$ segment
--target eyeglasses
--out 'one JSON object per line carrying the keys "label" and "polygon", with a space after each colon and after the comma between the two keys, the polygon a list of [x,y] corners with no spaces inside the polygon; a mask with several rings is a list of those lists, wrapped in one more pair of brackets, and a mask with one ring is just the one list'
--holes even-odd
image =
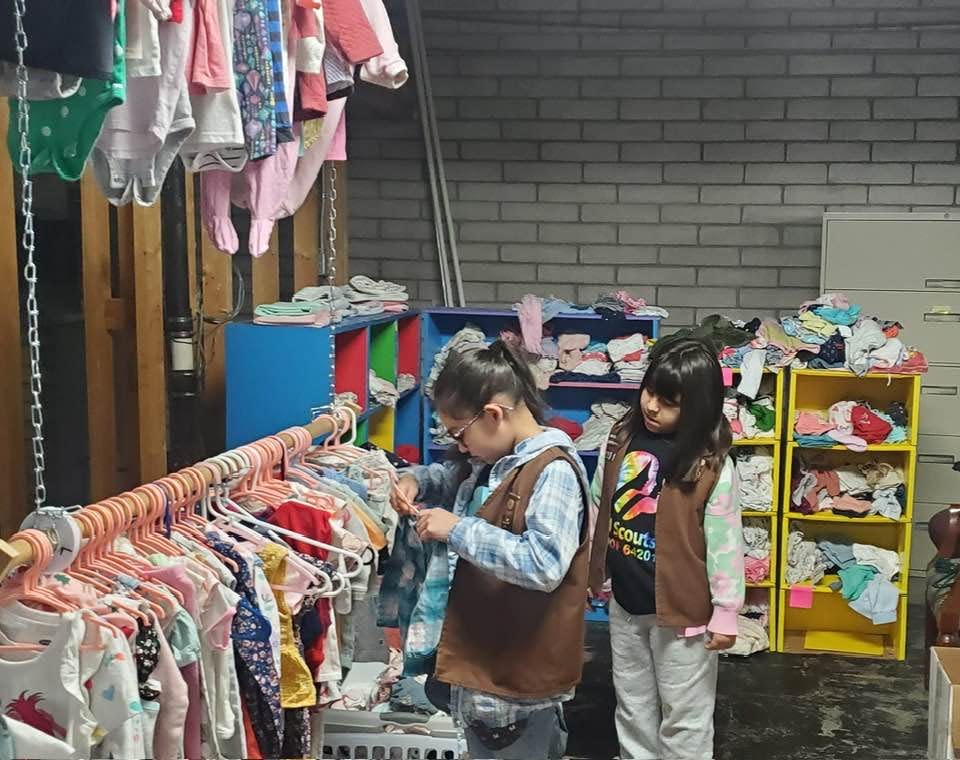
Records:
{"label": "eyeglasses", "polygon": [[[468,429],[480,419],[485,413],[487,409],[483,408],[468,421],[468,422],[458,429],[454,431],[448,431],[451,438],[457,443],[462,443],[464,436]],[[500,404],[493,404],[493,406],[497,406],[505,411],[514,411],[513,407]]]}

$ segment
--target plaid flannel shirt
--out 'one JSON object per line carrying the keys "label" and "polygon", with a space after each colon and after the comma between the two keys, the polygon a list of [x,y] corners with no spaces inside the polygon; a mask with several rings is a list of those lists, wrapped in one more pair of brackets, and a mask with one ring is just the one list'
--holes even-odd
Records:
{"label": "plaid flannel shirt", "polygon": [[[475,464],[471,475],[457,488],[457,467],[450,462],[411,469],[420,487],[418,499],[427,504],[453,505],[452,511],[462,518],[449,536],[449,544],[433,544],[423,589],[410,625],[406,649],[408,673],[431,662],[439,641],[449,588],[458,558],[463,558],[505,582],[533,590],[551,593],[564,579],[580,543],[580,529],[587,512],[583,497],[588,490],[585,470],[569,437],[556,429],[546,429],[541,434],[521,442],[512,454],[500,459],[489,474],[489,488],[494,491],[512,469],[534,458],[547,448],[559,446],[572,456],[578,467],[576,473],[563,461],[554,462],[546,467],[535,485],[526,514],[526,530],[520,535],[508,532],[468,513],[482,463]],[[551,707],[572,697],[572,692],[544,700],[510,700],[455,686],[452,692],[452,706],[459,719],[468,724],[479,722],[496,729],[520,721],[531,712]],[[576,511],[569,507],[575,502],[581,505]]]}

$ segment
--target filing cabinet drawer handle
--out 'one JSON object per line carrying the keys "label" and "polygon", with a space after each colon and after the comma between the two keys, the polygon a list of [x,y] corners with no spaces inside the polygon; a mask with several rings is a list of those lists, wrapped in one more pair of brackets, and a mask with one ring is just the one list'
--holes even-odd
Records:
{"label": "filing cabinet drawer handle", "polygon": [[918,463],[927,464],[936,464],[949,466],[953,466],[956,461],[955,455],[943,454],[919,454],[917,459]]}
{"label": "filing cabinet drawer handle", "polygon": [[921,395],[942,396],[957,396],[960,391],[957,386],[941,386],[931,385],[929,386],[923,386],[921,389]]}
{"label": "filing cabinet drawer handle", "polygon": [[932,289],[960,289],[960,280],[954,279],[925,279],[925,288]]}
{"label": "filing cabinet drawer handle", "polygon": [[941,312],[932,311],[924,313],[923,318],[924,322],[960,322],[960,313],[947,311]]}

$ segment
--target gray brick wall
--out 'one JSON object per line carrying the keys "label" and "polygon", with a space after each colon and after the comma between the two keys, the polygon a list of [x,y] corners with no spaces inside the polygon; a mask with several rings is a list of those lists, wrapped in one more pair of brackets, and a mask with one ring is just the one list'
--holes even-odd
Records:
{"label": "gray brick wall", "polygon": [[[960,20],[960,3],[949,0],[424,0],[424,20],[439,123],[468,299],[475,305],[502,305],[529,291],[585,301],[618,284],[671,310],[674,325],[687,325],[716,310],[737,316],[786,311],[817,292],[821,214],[828,210],[943,210],[958,203],[960,119],[960,33],[936,27]],[[438,270],[415,88],[412,84],[393,96],[363,87],[350,105],[351,271],[405,281],[418,303],[434,303],[439,295]],[[402,2],[390,3],[399,37],[406,35]]]}

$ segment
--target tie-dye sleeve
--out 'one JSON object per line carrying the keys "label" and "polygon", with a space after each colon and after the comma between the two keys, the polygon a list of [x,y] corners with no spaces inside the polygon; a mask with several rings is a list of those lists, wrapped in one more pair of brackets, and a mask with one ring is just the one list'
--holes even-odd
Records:
{"label": "tie-dye sleeve", "polygon": [[707,553],[706,560],[714,612],[707,629],[711,632],[732,635],[737,635],[737,616],[744,603],[745,591],[744,560],[744,546],[735,467],[732,460],[728,456],[705,507],[704,526]]}

